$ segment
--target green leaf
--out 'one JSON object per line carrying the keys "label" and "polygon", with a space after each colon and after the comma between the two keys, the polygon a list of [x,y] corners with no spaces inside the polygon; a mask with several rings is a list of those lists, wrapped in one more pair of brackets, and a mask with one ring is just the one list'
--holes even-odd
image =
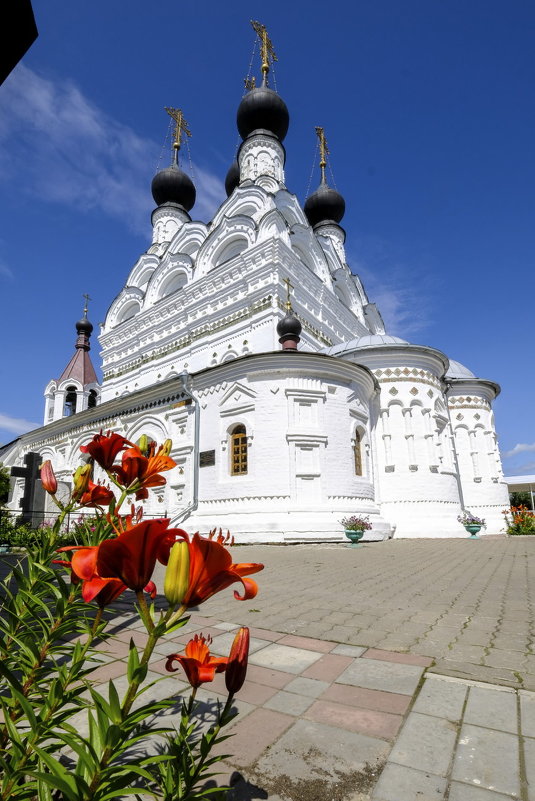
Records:
{"label": "green leaf", "polygon": [[140,663],[139,659],[139,655],[137,649],[133,640],[131,638],[130,643],[127,670],[127,675],[129,683],[132,683],[133,680]]}
{"label": "green leaf", "polygon": [[118,724],[121,722],[122,716],[121,705],[117,690],[112,680],[109,680],[109,700],[110,718],[114,723]]}
{"label": "green leaf", "polygon": [[76,736],[70,736],[66,734],[58,733],[57,737],[79,756],[79,764],[85,768],[89,776],[94,773],[98,765],[98,757],[90,742],[83,738]]}
{"label": "green leaf", "polygon": [[22,692],[22,686],[15,676],[7,667],[4,662],[0,661],[0,674],[2,674],[13,688],[15,688],[18,692]]}
{"label": "green leaf", "polygon": [[181,618],[169,627],[165,629],[165,633],[171,633],[181,628],[187,624],[190,620],[190,616]]}
{"label": "green leaf", "polygon": [[22,692],[19,692],[13,688],[12,693],[14,697],[17,701],[27,719],[29,724],[32,729],[37,729],[38,725],[34,712],[31,705],[28,700],[23,694]]}
{"label": "green leaf", "polygon": [[58,776],[36,770],[28,769],[27,774],[37,779],[52,788],[60,790],[65,798],[71,801],[79,801],[80,797],[78,793],[72,790],[72,789],[68,782]]}

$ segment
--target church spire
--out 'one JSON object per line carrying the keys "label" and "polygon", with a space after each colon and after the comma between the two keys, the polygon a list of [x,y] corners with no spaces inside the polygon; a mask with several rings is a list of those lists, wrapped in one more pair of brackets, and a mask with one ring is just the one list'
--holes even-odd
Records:
{"label": "church spire", "polygon": [[89,295],[84,294],[85,303],[82,318],[76,322],[75,327],[78,335],[75,344],[75,352],[65,369],[58,380],[60,382],[70,379],[77,381],[82,387],[88,384],[98,383],[95,371],[89,355],[90,347],[90,339],[93,329],[93,325],[87,318]]}
{"label": "church spire", "polygon": [[345,201],[341,194],[327,184],[325,173],[329,151],[323,127],[317,126],[315,130],[319,141],[321,180],[318,189],[306,199],[304,207],[305,214],[311,226],[327,223],[339,224],[345,214]]}
{"label": "church spire", "polygon": [[256,21],[250,21],[260,41],[261,57],[262,83],[259,87],[251,78],[246,80],[246,93],[243,97],[237,111],[237,123],[238,131],[243,141],[238,152],[239,177],[234,167],[227,179],[227,192],[232,192],[238,183],[242,184],[246,181],[253,181],[268,191],[276,192],[284,185],[284,171],[285,153],[282,143],[287,133],[289,124],[289,114],[285,103],[278,93],[268,86],[268,74],[271,66],[277,58],[270,38],[264,25]]}
{"label": "church spire", "polygon": [[282,280],[286,287],[286,300],[285,304],[286,314],[278,323],[276,329],[279,336],[279,343],[281,344],[283,352],[293,352],[297,351],[302,329],[302,325],[296,316],[293,310],[291,300],[291,291],[294,287],[290,282],[289,278]]}
{"label": "church spire", "polygon": [[87,317],[88,310],[89,294],[84,294],[85,303],[82,318],[75,323],[77,338],[75,344],[75,352],[62,373],[59,379],[51,381],[45,390],[45,412],[44,423],[46,424],[55,420],[95,406],[98,401],[100,393],[100,386],[89,354],[90,348],[90,338],[94,327]]}
{"label": "church spire", "polygon": [[82,349],[86,351],[90,350],[89,340],[94,327],[87,318],[88,308],[88,303],[91,299],[88,294],[84,294],[85,304],[84,303],[83,317],[76,324],[76,328],[78,335],[75,345],[75,349]]}
{"label": "church spire", "polygon": [[[153,179],[151,188],[154,199],[158,207],[171,203],[188,213],[194,205],[196,197],[196,191],[193,183],[188,175],[178,165],[178,153],[180,149],[183,136],[191,137],[190,131],[181,109],[170,107],[164,108],[174,122],[173,153],[171,165],[157,172]],[[186,219],[190,219],[188,214]]]}

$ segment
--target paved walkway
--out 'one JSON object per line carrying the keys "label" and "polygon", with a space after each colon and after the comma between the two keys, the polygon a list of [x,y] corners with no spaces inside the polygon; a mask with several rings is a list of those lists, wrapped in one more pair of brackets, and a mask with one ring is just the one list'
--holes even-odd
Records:
{"label": "paved walkway", "polygon": [[[396,540],[353,548],[347,545],[253,546],[232,549],[235,562],[263,562],[267,568],[256,576],[260,589],[257,598],[240,604],[227,589],[193,612],[189,625],[156,648],[148,678],[160,679],[149,692],[154,697],[170,697],[187,689],[181,669],[173,676],[165,671],[166,655],[180,650],[195,631],[213,636],[212,651],[227,655],[237,625],[250,625],[252,640],[247,681],[238,696],[239,715],[223,750],[233,754],[223,769],[233,788],[228,801],[459,801],[535,801],[535,657],[532,647],[535,628],[532,603],[535,538],[420,541]],[[97,686],[112,677],[122,691],[130,636],[141,646],[147,637],[124,595],[112,625],[116,636],[106,644],[105,662],[91,677]],[[198,691],[205,724],[209,724],[216,699],[226,697],[223,676]],[[157,571],[155,581],[161,589],[163,574]],[[166,724],[178,717],[178,711],[165,717]]]}
{"label": "paved walkway", "polygon": [[[211,599],[194,614],[181,640],[185,643],[195,629],[212,635],[214,652],[227,654],[235,626],[250,625],[252,637],[249,676],[239,696],[240,713],[228,749],[234,754],[227,773],[233,786],[231,801],[266,798],[275,801],[502,801],[513,798],[535,801],[535,696],[534,611],[531,598],[535,585],[535,538],[491,538],[476,540],[396,540],[354,548],[345,545],[253,546],[232,549],[235,561],[263,561],[266,569],[256,577],[261,591],[253,601],[237,603],[229,590]],[[225,689],[221,675],[203,691],[206,704]],[[154,673],[164,672],[164,662],[155,660]]]}

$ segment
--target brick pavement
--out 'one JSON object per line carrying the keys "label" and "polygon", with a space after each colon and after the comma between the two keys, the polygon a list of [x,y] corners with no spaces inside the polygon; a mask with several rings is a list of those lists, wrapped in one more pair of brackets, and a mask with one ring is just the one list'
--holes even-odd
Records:
{"label": "brick pavement", "polygon": [[535,690],[535,537],[477,539],[397,540],[370,544],[354,549],[343,544],[275,546],[250,546],[232,549],[235,561],[264,562],[265,570],[256,576],[260,589],[257,598],[243,604],[235,601],[230,591],[210,599],[200,611],[226,621],[325,640],[431,657],[435,661],[431,670],[441,674],[505,685],[521,689]]}
{"label": "brick pavement", "polygon": [[[181,648],[196,630],[213,635],[213,651],[226,655],[234,628],[243,624],[251,626],[252,644],[248,677],[236,701],[240,713],[224,751],[234,753],[223,769],[232,786],[228,801],[436,801],[535,801],[535,692],[535,657],[531,649],[534,632],[531,599],[535,540],[504,538],[483,540],[391,541],[354,549],[345,545],[255,546],[233,549],[235,561],[263,561],[267,569],[257,577],[261,590],[255,599],[242,603],[235,601],[230,590],[214,597],[193,614],[188,626],[155,649],[148,676],[157,681],[149,691],[151,697],[170,697],[188,691],[181,671],[172,676],[165,671],[165,655]],[[125,656],[130,635],[142,646],[146,636],[125,595],[113,621],[115,637],[107,643],[102,665],[91,679],[104,692],[109,677],[124,692]],[[224,677],[198,691],[205,725],[209,724],[215,701],[224,697]],[[173,714],[166,713],[165,724],[173,722]]]}

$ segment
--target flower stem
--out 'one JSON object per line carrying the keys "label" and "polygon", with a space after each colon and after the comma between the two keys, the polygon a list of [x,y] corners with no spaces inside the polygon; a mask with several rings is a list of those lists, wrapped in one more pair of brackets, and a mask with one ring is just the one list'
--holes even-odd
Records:
{"label": "flower stem", "polygon": [[136,591],[136,596],[139,606],[140,611],[140,615],[147,630],[150,634],[154,630],[155,626],[150,614],[150,611],[147,604],[143,590],[138,590],[140,591]]}
{"label": "flower stem", "polygon": [[[160,636],[159,627],[155,626],[152,620],[142,590],[136,593],[142,617],[146,615],[150,625],[145,624],[149,632],[149,636],[140,660],[140,666],[147,666]],[[98,787],[101,775],[107,766],[115,750],[110,746],[106,746],[101,756],[98,768],[90,784],[88,794],[84,797],[84,801],[90,801]],[[130,711],[141,683],[141,679],[133,679],[129,685],[121,706],[121,720],[124,721]],[[182,606],[175,612],[170,608],[162,619],[168,626],[171,619],[175,619],[185,611],[186,607]],[[190,704],[194,703],[190,698]]]}

